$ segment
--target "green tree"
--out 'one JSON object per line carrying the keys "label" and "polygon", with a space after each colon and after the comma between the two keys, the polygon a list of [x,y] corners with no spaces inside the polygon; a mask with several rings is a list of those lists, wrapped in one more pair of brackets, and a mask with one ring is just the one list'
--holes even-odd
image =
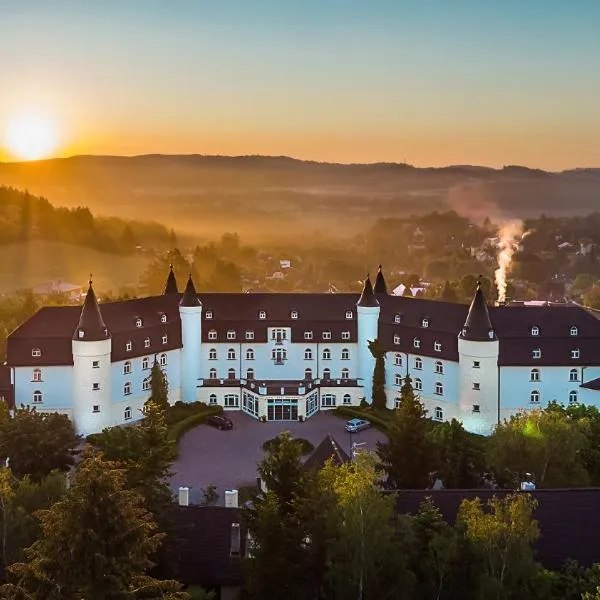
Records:
{"label": "green tree", "polygon": [[600,285],[596,285],[591,288],[588,292],[584,294],[583,299],[583,303],[587,306],[596,309],[600,309]]}
{"label": "green tree", "polygon": [[481,576],[479,594],[480,599],[496,598],[498,600],[525,600],[536,597],[535,588],[536,579],[539,574],[539,567],[533,558],[533,545],[539,536],[538,522],[531,517],[538,502],[528,494],[517,493],[502,498],[494,497],[488,501],[485,508],[479,498],[462,501],[457,518],[458,523],[465,528],[465,535],[477,550],[481,558]]}
{"label": "green tree", "polygon": [[175,582],[158,582],[144,575],[151,565],[149,557],[157,548],[161,538],[151,515],[143,506],[143,501],[139,494],[125,488],[125,473],[114,463],[105,461],[99,456],[86,454],[78,465],[73,484],[63,499],[47,510],[40,512],[41,536],[26,552],[28,561],[11,566],[10,571],[13,582],[37,600],[95,600],[147,598],[188,598],[187,594],[177,592],[178,586]]}
{"label": "green tree", "polygon": [[471,274],[467,274],[462,277],[459,285],[462,297],[466,299],[470,299],[474,296],[476,289],[478,279],[475,275]]}
{"label": "green tree", "polygon": [[5,403],[0,403],[0,459],[8,459],[15,477],[31,476],[32,481],[38,482],[55,469],[66,471],[74,464],[75,449],[79,441],[72,423],[67,416],[56,413],[43,414],[30,407],[17,408],[12,418]]}
{"label": "green tree", "polygon": [[149,402],[153,403],[157,409],[161,411],[166,418],[169,407],[168,388],[168,381],[166,375],[155,357],[150,376],[151,392]]}
{"label": "green tree", "polygon": [[431,422],[426,416],[426,412],[420,400],[415,396],[410,376],[406,375],[401,389],[400,406],[396,410],[388,429],[388,441],[377,445],[377,452],[381,460],[382,466],[387,475],[387,486],[396,489],[425,488],[429,482],[429,477],[434,465],[434,455],[435,447],[430,435]]}
{"label": "green tree", "polygon": [[512,487],[517,487],[525,473],[532,473],[539,487],[569,487],[589,484],[589,476],[581,462],[580,455],[586,448],[588,441],[585,434],[586,424],[569,419],[566,415],[553,410],[514,415],[508,421],[498,425],[488,442],[487,460],[494,471],[500,483]]}
{"label": "green tree", "polygon": [[375,365],[373,373],[372,407],[379,409],[386,409],[385,378],[385,351],[378,340],[368,341],[368,346],[371,353],[375,359]]}

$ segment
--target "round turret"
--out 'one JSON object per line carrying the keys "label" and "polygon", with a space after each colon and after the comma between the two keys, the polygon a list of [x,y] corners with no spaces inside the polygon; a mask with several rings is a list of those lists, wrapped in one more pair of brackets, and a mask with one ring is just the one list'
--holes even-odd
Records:
{"label": "round turret", "polygon": [[369,342],[376,340],[378,337],[378,328],[380,309],[380,304],[375,296],[369,274],[367,275],[361,295],[357,304],[358,356],[358,373],[363,385],[365,398],[367,402],[372,403],[372,386],[373,372],[375,365],[375,360],[369,348]]}
{"label": "round turret", "polygon": [[182,337],[181,381],[182,397],[183,402],[193,402],[197,400],[197,388],[201,374],[201,345],[202,323],[202,305],[197,295],[192,278],[190,273],[184,293],[179,304],[179,309],[181,321]]}

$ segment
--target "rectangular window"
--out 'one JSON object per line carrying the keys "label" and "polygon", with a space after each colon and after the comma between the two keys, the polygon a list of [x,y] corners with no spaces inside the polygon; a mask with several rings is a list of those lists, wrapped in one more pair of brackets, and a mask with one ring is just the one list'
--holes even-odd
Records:
{"label": "rectangular window", "polygon": [[575,349],[571,350],[571,357],[572,359],[576,359],[580,358],[580,350],[578,349]]}
{"label": "rectangular window", "polygon": [[229,330],[227,333],[227,339],[230,340],[235,340],[236,338],[236,332],[232,330]]}
{"label": "rectangular window", "polygon": [[95,383],[92,384],[92,388],[95,392],[96,391],[100,390],[100,384],[95,382]]}
{"label": "rectangular window", "polygon": [[480,383],[478,382],[474,382],[473,385],[473,390],[480,390]]}
{"label": "rectangular window", "polygon": [[168,336],[169,335],[165,334],[162,337],[162,344],[167,344],[168,342]]}
{"label": "rectangular window", "polygon": [[331,338],[331,331],[323,331],[322,335],[322,339],[325,340],[330,340]]}
{"label": "rectangular window", "polygon": [[344,340],[350,340],[350,332],[348,331],[343,331],[341,334],[341,339]]}
{"label": "rectangular window", "polygon": [[307,340],[312,340],[313,338],[313,332],[311,331],[305,331],[304,334],[304,339]]}
{"label": "rectangular window", "polygon": [[99,368],[100,366],[100,365],[99,361],[93,361],[92,364],[92,368]]}
{"label": "rectangular window", "polygon": [[225,407],[238,407],[239,405],[239,396],[235,394],[229,394],[224,396],[224,403]]}
{"label": "rectangular window", "polygon": [[93,405],[93,413],[98,413],[100,412],[100,408],[99,405]]}
{"label": "rectangular window", "polygon": [[539,349],[534,349],[532,352],[532,358],[535,359],[540,359],[541,357],[541,350]]}
{"label": "rectangular window", "polygon": [[132,349],[132,343],[133,342],[129,341],[126,344],[126,351],[131,351]]}
{"label": "rectangular window", "polygon": [[216,340],[217,338],[217,332],[213,330],[212,330],[208,332],[208,339],[211,340]]}
{"label": "rectangular window", "polygon": [[249,330],[245,332],[245,336],[246,340],[253,340],[254,338],[254,331],[251,331]]}
{"label": "rectangular window", "polygon": [[480,361],[473,361],[473,368],[478,368],[476,369],[480,368]]}
{"label": "rectangular window", "polygon": [[473,407],[472,412],[475,413],[480,413],[480,405],[476,405],[476,403]]}

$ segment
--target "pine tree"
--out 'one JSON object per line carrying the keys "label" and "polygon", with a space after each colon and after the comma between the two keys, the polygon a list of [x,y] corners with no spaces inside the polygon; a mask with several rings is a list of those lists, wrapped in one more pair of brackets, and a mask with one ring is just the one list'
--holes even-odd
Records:
{"label": "pine tree", "polygon": [[149,400],[166,416],[169,407],[168,390],[168,381],[165,373],[164,373],[155,357],[154,363],[152,367],[150,376],[151,390],[151,394]]}
{"label": "pine tree", "polygon": [[419,489],[427,486],[434,459],[434,445],[429,435],[431,424],[426,417],[426,412],[420,400],[415,396],[410,376],[406,375],[401,389],[400,406],[396,411],[388,430],[388,441],[384,443],[378,443],[377,450],[381,460],[381,464],[388,476],[387,485],[393,489]]}
{"label": "pine tree", "polygon": [[139,494],[125,487],[126,479],[124,471],[116,464],[104,460],[98,455],[86,454],[78,466],[73,484],[63,500],[56,503],[48,510],[39,512],[42,535],[27,551],[28,562],[10,566],[11,577],[18,586],[36,600],[97,600],[120,599],[127,600],[142,596],[146,598],[188,598],[187,594],[178,594],[175,582],[156,582],[144,574],[152,566],[149,557],[157,549],[162,537],[157,531],[152,515],[143,507],[143,500]]}
{"label": "pine tree", "polygon": [[386,409],[385,378],[385,351],[377,340],[368,342],[369,349],[376,361],[373,373],[372,398],[372,406],[378,409]]}

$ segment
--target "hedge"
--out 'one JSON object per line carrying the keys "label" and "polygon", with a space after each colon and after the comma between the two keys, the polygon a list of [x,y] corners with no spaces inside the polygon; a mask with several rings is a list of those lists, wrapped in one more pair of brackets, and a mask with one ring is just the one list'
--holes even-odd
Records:
{"label": "hedge", "polygon": [[384,432],[387,432],[388,426],[388,421],[387,421],[376,414],[359,408],[341,406],[343,407],[338,407],[333,411],[337,416],[344,417],[357,418],[367,420],[374,426]]}
{"label": "hedge", "polygon": [[[311,453],[314,449],[314,445],[309,441],[303,438],[292,438],[293,441],[300,444],[302,451],[303,455]],[[265,441],[262,445],[262,449],[267,452],[278,445],[280,441],[280,437],[276,437]]]}
{"label": "hedge", "polygon": [[209,417],[223,412],[223,408],[219,406],[208,406],[198,409],[200,411],[176,423],[169,428],[168,436],[168,440],[176,444],[183,434],[205,421]]}

